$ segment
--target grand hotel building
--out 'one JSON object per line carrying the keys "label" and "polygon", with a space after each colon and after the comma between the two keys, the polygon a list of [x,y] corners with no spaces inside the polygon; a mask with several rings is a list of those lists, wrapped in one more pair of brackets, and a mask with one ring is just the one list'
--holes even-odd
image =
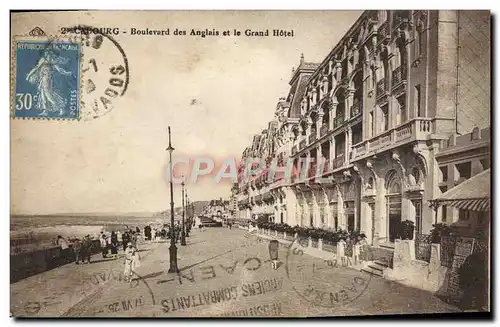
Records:
{"label": "grand hotel building", "polygon": [[[490,13],[486,11],[385,11],[365,11],[321,63],[309,63],[302,55],[299,66],[292,73],[289,94],[277,102],[274,118],[260,134],[254,136],[253,143],[244,150],[242,157],[278,158],[283,162],[290,157],[297,166],[301,158],[314,158],[316,162],[326,162],[322,170],[312,165],[305,176],[268,181],[263,176],[246,182],[240,180],[237,191],[239,218],[254,219],[263,213],[276,222],[329,229],[359,230],[365,233],[370,244],[389,244],[394,241],[396,224],[403,220],[415,221],[416,233],[425,234],[432,228],[436,214],[428,203],[442,193],[443,172],[436,158],[451,136],[469,133],[474,127],[485,128],[490,126]],[[331,183],[315,183],[313,178],[318,175],[333,178]],[[439,212],[439,216],[448,215],[451,222],[457,214],[450,211],[446,213]]]}

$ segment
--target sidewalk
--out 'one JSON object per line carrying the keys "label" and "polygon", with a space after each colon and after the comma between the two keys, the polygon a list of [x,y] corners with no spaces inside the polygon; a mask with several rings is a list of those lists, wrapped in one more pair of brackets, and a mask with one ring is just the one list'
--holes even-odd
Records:
{"label": "sidewalk", "polygon": [[[118,259],[103,259],[101,254],[92,255],[91,264],[79,264],[71,263],[19,281],[10,285],[11,315],[26,317],[54,317],[63,315],[73,307],[85,299],[106,287],[111,282],[123,282],[123,273],[124,267],[123,252],[121,248]],[[139,245],[142,264],[147,264],[149,257],[162,243],[150,243]]]}

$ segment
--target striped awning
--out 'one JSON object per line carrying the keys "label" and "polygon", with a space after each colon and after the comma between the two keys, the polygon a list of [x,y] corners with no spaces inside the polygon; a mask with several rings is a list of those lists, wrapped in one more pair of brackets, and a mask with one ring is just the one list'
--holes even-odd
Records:
{"label": "striped awning", "polygon": [[490,185],[491,179],[490,168],[468,179],[444,193],[438,198],[434,200],[431,200],[431,204],[437,206],[445,205],[465,210],[478,211],[490,211]]}

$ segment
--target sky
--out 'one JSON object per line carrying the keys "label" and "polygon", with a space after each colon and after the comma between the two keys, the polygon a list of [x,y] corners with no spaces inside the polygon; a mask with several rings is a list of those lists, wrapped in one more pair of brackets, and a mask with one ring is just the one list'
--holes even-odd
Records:
{"label": "sky", "polygon": [[[167,127],[171,125],[173,156],[208,157],[218,162],[228,158],[239,159],[243,150],[273,117],[278,98],[287,96],[292,67],[297,67],[302,52],[307,62],[321,62],[359,16],[361,11],[280,11],[172,12],[144,11],[103,12],[12,13],[12,35],[25,35],[37,25],[48,34],[57,34],[62,26],[82,24],[100,27],[117,27],[128,32],[113,36],[126,54],[130,70],[130,80],[126,93],[117,100],[112,111],[92,121],[11,120],[11,212],[15,214],[155,212],[167,209],[170,201],[169,186],[165,178],[165,168],[168,161],[168,140]],[[256,31],[270,29],[294,30],[294,37],[262,37],[208,36],[204,38],[189,36],[130,35],[131,28],[185,30],[189,33],[193,29]],[[230,196],[231,182],[215,184],[205,177],[200,183],[187,185],[187,191],[192,201]],[[98,63],[116,60],[114,54],[104,51],[98,55]],[[174,203],[180,205],[180,185],[174,185]]]}

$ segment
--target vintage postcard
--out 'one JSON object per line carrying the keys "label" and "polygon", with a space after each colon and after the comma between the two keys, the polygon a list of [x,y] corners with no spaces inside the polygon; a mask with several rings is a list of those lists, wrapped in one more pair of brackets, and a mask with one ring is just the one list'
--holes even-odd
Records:
{"label": "vintage postcard", "polygon": [[412,10],[316,11],[86,11],[11,12],[10,113],[11,123],[10,312],[16,318],[71,317],[364,317],[388,315],[490,313],[490,278],[491,12],[475,10]]}

